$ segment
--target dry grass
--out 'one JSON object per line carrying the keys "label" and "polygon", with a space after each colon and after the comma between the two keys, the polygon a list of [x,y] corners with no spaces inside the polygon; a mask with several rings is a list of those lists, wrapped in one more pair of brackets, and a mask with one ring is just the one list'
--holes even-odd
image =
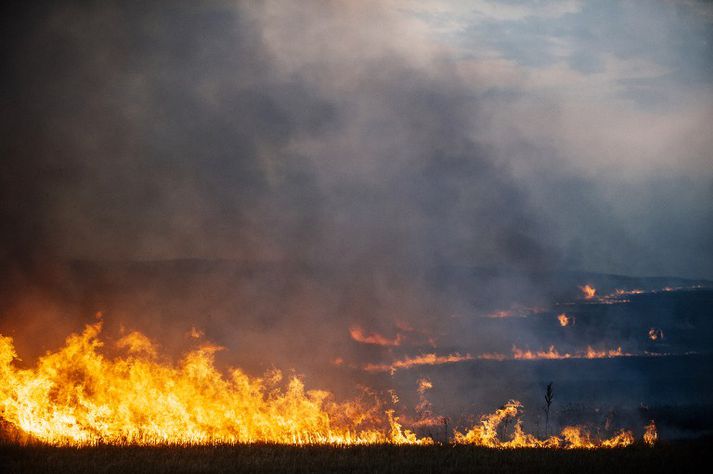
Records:
{"label": "dry grass", "polygon": [[67,472],[80,473],[111,472],[124,473],[137,472],[174,474],[201,472],[301,472],[402,473],[509,472],[587,473],[624,472],[690,472],[702,469],[711,457],[712,439],[673,443],[650,448],[638,445],[623,449],[590,451],[582,450],[545,450],[541,449],[497,450],[464,446],[400,446],[382,445],[340,448],[325,446],[298,447],[266,444],[223,446],[154,447],[120,446],[103,446],[79,448],[63,448],[38,445],[32,446],[0,445],[0,470],[5,473],[44,473]]}

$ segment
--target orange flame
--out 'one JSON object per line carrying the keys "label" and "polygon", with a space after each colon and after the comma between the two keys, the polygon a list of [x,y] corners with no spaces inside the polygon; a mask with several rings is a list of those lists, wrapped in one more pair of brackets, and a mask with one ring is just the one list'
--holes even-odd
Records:
{"label": "orange flame", "polygon": [[402,428],[393,412],[380,410],[378,404],[365,405],[359,402],[336,402],[330,393],[322,390],[306,390],[302,381],[294,376],[281,386],[282,373],[274,371],[261,378],[250,377],[238,369],[231,369],[226,377],[214,367],[214,354],[220,347],[204,345],[188,353],[178,365],[158,362],[154,343],[140,333],[130,333],[117,343],[118,348],[128,353],[125,357],[109,358],[98,352],[104,343],[99,339],[102,323],[87,325],[82,334],[71,334],[62,350],[42,356],[34,369],[20,370],[14,367],[13,360],[17,358],[11,338],[0,336],[0,417],[24,432],[47,443],[81,445],[103,442],[124,444],[273,442],[294,444],[395,443],[423,444],[431,441]]}
{"label": "orange flame", "polygon": [[616,289],[614,295],[619,296],[624,296],[633,295],[644,294],[645,292],[644,290],[640,289]]}
{"label": "orange flame", "polygon": [[559,359],[594,359],[620,357],[630,356],[632,354],[624,353],[621,348],[605,350],[596,350],[588,345],[586,352],[570,353],[560,353],[553,344],[545,351],[538,351],[524,350],[517,347],[513,346],[512,350],[514,359],[518,360]]}
{"label": "orange flame", "polygon": [[399,369],[408,369],[416,366],[427,365],[438,365],[465,361],[474,359],[470,354],[463,355],[456,353],[443,356],[439,356],[434,353],[429,353],[413,357],[408,357],[404,359],[397,360],[390,364],[367,364],[362,368],[368,372],[389,372],[393,373]]}
{"label": "orange flame", "polygon": [[579,287],[583,295],[584,299],[589,300],[593,299],[596,295],[597,291],[594,287],[588,284]]}
{"label": "orange flame", "polygon": [[645,426],[645,431],[643,437],[644,443],[649,446],[653,447],[658,440],[658,435],[656,425],[652,419],[646,427]]}
{"label": "orange flame", "polygon": [[557,318],[559,322],[560,326],[565,327],[569,325],[570,323],[570,318],[564,313],[560,313],[557,317]]}
{"label": "orange flame", "polygon": [[588,346],[586,354],[586,359],[591,359],[608,358],[629,356],[631,355],[627,353],[624,353],[620,347],[613,349],[598,351],[594,349],[590,346]]}
{"label": "orange flame", "polygon": [[[404,428],[394,410],[384,410],[379,400],[337,402],[331,393],[323,390],[306,390],[301,378],[292,377],[284,381],[281,371],[273,370],[258,378],[249,376],[237,368],[221,374],[214,365],[214,355],[222,347],[204,344],[186,354],[178,364],[167,363],[155,344],[140,332],[131,332],[117,341],[116,348],[126,354],[122,357],[109,358],[100,351],[104,344],[99,338],[102,322],[86,325],[82,333],[69,336],[64,347],[39,359],[34,369],[17,369],[13,363],[17,358],[11,337],[0,337],[0,419],[34,438],[50,444],[80,446],[100,443],[119,444],[195,444],[268,442],[286,444],[363,444],[367,443],[430,444],[434,441]],[[582,427],[565,427],[560,435],[543,440],[524,432],[519,418],[520,402],[511,401],[495,413],[483,416],[479,424],[464,433],[455,432],[455,442],[498,448],[535,447],[584,448],[604,448],[626,446],[634,442],[631,433],[625,430],[606,440],[594,440]],[[470,360],[471,356],[425,354],[415,358],[398,361],[386,368],[391,369]],[[413,426],[439,423],[425,394],[433,385],[429,379],[418,380],[419,405],[415,408],[420,417]],[[499,440],[499,426],[508,418],[516,419],[511,440]],[[651,444],[657,439],[653,421],[646,429],[645,442]],[[394,404],[399,402],[395,392],[391,392]]]}
{"label": "orange flame", "polygon": [[419,394],[422,394],[433,387],[433,385],[431,381],[427,378],[422,378],[418,380],[418,386],[417,390]]}
{"label": "orange flame", "polygon": [[359,326],[352,326],[350,329],[350,335],[353,340],[361,343],[382,346],[399,346],[402,341],[401,335],[397,334],[395,338],[389,338],[377,333],[366,334]]}
{"label": "orange flame", "polygon": [[[625,447],[634,443],[634,437],[631,432],[622,430],[609,439],[599,440],[593,438],[584,428],[577,426],[568,426],[562,429],[560,436],[553,436],[544,440],[539,439],[531,434],[525,433],[519,416],[523,405],[519,401],[512,400],[493,413],[481,417],[480,422],[464,433],[456,431],[455,442],[461,444],[472,444],[478,446],[503,449],[508,448],[548,448],[585,449]],[[510,439],[506,441],[500,440],[499,431],[503,422],[508,419],[512,419],[515,421]]]}

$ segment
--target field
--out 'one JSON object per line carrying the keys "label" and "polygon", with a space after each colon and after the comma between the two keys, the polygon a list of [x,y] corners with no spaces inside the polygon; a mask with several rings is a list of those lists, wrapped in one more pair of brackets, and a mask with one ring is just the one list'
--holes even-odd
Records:
{"label": "field", "polygon": [[397,446],[385,445],[350,447],[307,446],[301,447],[263,444],[230,446],[160,447],[138,447],[104,446],[77,448],[6,445],[0,446],[0,465],[3,473],[34,473],[67,472],[81,473],[108,472],[184,473],[195,472],[308,472],[393,473],[422,472],[426,473],[493,472],[601,473],[606,472],[691,472],[703,469],[711,458],[712,439],[698,440],[663,444],[653,448],[637,445],[628,448],[609,450],[551,450],[535,449],[497,450],[464,446]]}

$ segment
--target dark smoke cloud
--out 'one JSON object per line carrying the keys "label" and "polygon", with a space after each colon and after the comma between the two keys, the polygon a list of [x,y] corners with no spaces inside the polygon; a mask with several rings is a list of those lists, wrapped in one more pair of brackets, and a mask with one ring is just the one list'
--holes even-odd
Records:
{"label": "dark smoke cloud", "polygon": [[[338,61],[346,70],[332,71],[334,57],[324,56],[288,77],[279,72],[263,42],[259,10],[218,3],[143,6],[105,2],[86,5],[55,5],[31,14],[11,44],[8,85],[11,104],[5,109],[11,171],[3,174],[16,188],[5,187],[8,218],[17,231],[8,234],[3,254],[25,256],[40,252],[65,257],[115,260],[193,257],[259,259],[375,261],[396,254],[396,262],[416,258],[492,264],[542,263],[543,253],[523,197],[508,178],[468,136],[474,108],[445,65],[436,77],[429,77],[393,52],[376,50],[374,58],[348,65],[349,57]],[[355,48],[367,47],[353,24],[344,33]],[[347,74],[359,77],[347,91],[331,84]],[[309,141],[320,143],[312,155],[290,144]],[[309,42],[304,33],[295,33],[296,42]]]}
{"label": "dark smoke cloud", "polygon": [[[265,43],[263,9],[217,2],[140,5],[126,2],[62,3],[20,9],[8,18],[5,70],[3,220],[12,231],[3,234],[2,259],[26,268],[25,261],[54,257],[108,260],[200,257],[257,260],[341,262],[371,267],[377,264],[454,263],[517,266],[542,265],[552,260],[539,238],[538,223],[511,179],[468,134],[477,110],[443,59],[431,75],[390,49],[377,47],[368,59],[322,57],[305,64],[285,75]],[[295,21],[292,41],[311,47],[309,29],[320,21],[338,23],[345,43],[356,50],[370,46],[356,23],[345,22],[337,6],[302,30]]]}

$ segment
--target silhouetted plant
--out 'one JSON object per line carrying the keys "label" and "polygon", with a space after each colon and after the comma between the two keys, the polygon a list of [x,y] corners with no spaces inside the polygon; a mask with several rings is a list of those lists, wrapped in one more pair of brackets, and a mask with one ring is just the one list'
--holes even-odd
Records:
{"label": "silhouetted plant", "polygon": [[550,409],[553,398],[552,381],[546,387],[545,399],[546,405],[544,409],[546,417],[545,430],[545,436],[548,437],[549,435],[549,417]]}

